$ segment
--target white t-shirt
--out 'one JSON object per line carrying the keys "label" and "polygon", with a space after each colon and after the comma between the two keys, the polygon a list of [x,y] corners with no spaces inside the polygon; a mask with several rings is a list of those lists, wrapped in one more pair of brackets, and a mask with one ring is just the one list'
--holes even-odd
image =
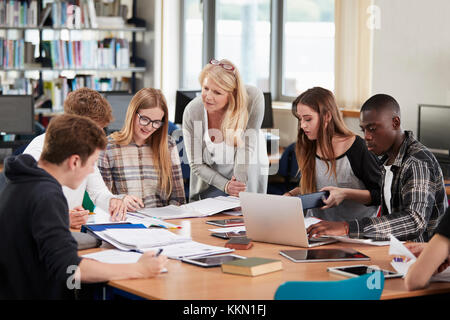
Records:
{"label": "white t-shirt", "polygon": [[[87,191],[94,205],[98,206],[107,212],[109,211],[109,205],[110,199],[115,197],[108,189],[105,184],[97,166],[95,166],[93,173],[87,176],[77,189],[74,190],[64,186],[62,188],[68,203],[69,209],[73,209],[74,207],[81,206],[83,201],[85,191]],[[38,162],[43,149],[45,137],[45,133],[34,138],[24,151],[23,153],[32,155]]]}
{"label": "white t-shirt", "polygon": [[386,172],[385,177],[383,193],[384,193],[384,199],[389,215],[391,212],[391,200],[392,196],[391,193],[391,189],[393,177],[393,173],[391,170],[391,165],[389,166],[384,166]]}

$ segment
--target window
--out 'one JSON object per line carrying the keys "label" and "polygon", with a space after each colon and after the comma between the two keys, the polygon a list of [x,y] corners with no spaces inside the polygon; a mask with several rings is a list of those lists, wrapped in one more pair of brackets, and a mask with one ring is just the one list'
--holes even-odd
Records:
{"label": "window", "polygon": [[302,92],[314,86],[320,86],[328,89],[334,91],[334,34],[335,30],[334,21],[334,0],[287,0],[285,4],[283,30],[284,28],[283,52],[282,96],[297,96]]}
{"label": "window", "polygon": [[216,18],[217,16],[215,41],[216,43],[216,58],[221,59],[226,58],[236,64],[243,78],[244,83],[254,85],[265,91],[269,91],[270,55],[270,35],[271,31],[270,12],[271,0],[248,0],[244,1],[228,0],[218,0],[216,3]]}
{"label": "window", "polygon": [[245,83],[254,85],[266,92],[271,91],[273,99],[291,101],[300,93],[313,86],[321,86],[334,91],[334,56],[335,26],[334,22],[335,0],[207,0],[184,0],[182,14],[183,34],[182,87],[195,89],[199,87],[197,78],[202,68],[212,57],[219,59],[227,58],[236,64],[242,74]]}
{"label": "window", "polygon": [[183,24],[181,38],[183,42],[182,71],[181,88],[188,89],[198,89],[200,86],[198,79],[199,74],[203,67],[202,53],[203,51],[203,21],[202,6],[199,0],[184,0],[183,4],[184,8],[183,9],[184,17],[182,22]]}

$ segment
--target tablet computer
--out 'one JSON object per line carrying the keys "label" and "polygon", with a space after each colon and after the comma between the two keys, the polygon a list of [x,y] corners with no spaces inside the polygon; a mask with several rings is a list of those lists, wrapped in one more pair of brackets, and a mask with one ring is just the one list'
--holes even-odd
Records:
{"label": "tablet computer", "polygon": [[398,273],[392,271],[380,269],[365,265],[353,265],[351,266],[347,266],[331,267],[327,268],[327,271],[333,273],[341,275],[348,277],[356,277],[377,271],[379,271],[383,272],[384,277],[387,278],[397,278],[402,277],[402,275]]}
{"label": "tablet computer", "polygon": [[205,223],[209,224],[222,227],[223,227],[244,226],[244,222],[243,218],[229,218],[231,219],[213,220],[209,220]]}
{"label": "tablet computer", "polygon": [[198,257],[194,257],[181,259],[181,261],[199,266],[204,267],[213,267],[220,266],[222,263],[236,260],[241,259],[247,259],[244,257],[233,254],[225,254],[227,255],[206,256]]}
{"label": "tablet computer", "polygon": [[321,192],[316,192],[308,194],[299,195],[298,197],[301,199],[302,203],[303,210],[304,210],[321,207],[325,205],[323,201],[323,199],[327,199],[329,195],[329,191],[319,191]]}
{"label": "tablet computer", "polygon": [[358,261],[365,260],[370,260],[370,258],[364,254],[355,250],[351,249],[309,249],[305,250],[282,250],[278,253],[294,262],[317,262],[340,261],[350,261],[354,260]]}

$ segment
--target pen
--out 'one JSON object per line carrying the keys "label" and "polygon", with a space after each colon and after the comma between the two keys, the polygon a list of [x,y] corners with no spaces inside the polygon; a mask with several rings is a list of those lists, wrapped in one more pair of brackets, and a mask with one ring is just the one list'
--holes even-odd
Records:
{"label": "pen", "polygon": [[161,253],[163,250],[161,247],[156,254],[155,257],[158,257]]}

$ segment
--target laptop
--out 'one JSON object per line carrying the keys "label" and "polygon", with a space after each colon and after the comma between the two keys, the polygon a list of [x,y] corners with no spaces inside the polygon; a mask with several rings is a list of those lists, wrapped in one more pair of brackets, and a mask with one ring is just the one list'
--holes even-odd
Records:
{"label": "laptop", "polygon": [[[301,199],[297,197],[289,197],[276,195],[241,192],[240,197],[243,216],[246,229],[246,236],[254,241],[256,241],[308,248],[336,242],[336,239],[322,238],[308,239],[306,231],[304,214]],[[312,218],[307,218],[307,224]]]}

